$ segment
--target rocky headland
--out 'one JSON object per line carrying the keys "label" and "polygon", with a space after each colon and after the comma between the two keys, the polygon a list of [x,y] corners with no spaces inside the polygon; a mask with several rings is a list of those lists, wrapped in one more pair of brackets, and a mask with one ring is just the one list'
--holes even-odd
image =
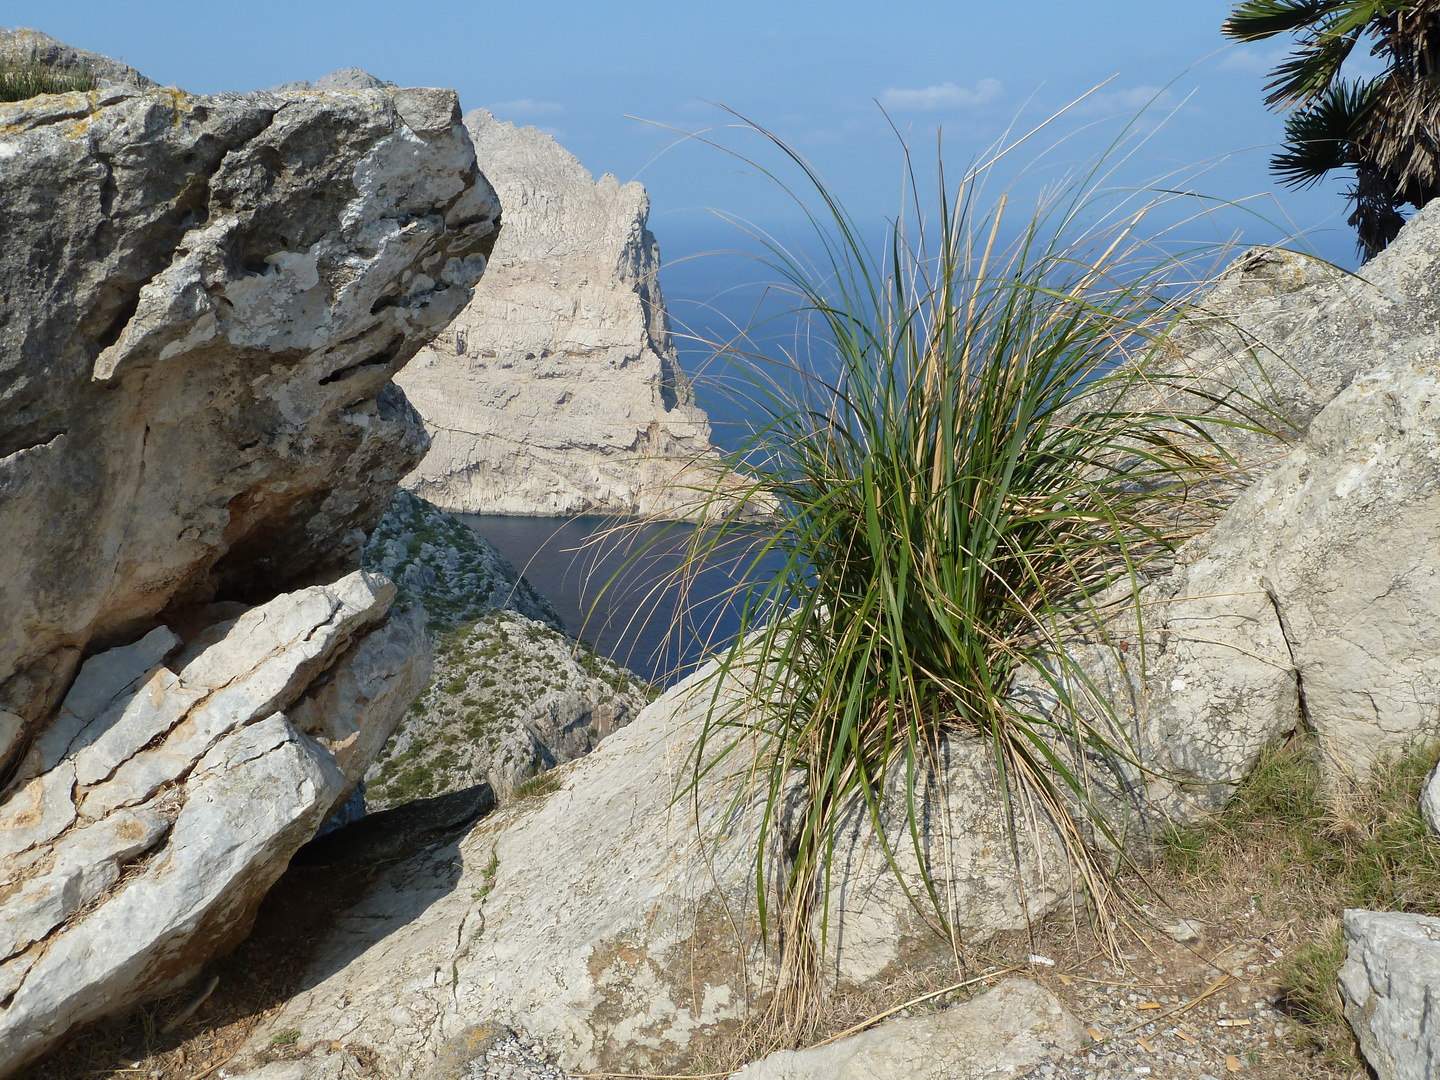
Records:
{"label": "rocky headland", "polygon": [[482,167],[499,194],[506,220],[485,278],[464,310],[403,372],[398,381],[425,418],[433,447],[404,485],[440,508],[456,512],[537,515],[596,513],[683,516],[691,513],[716,481],[707,420],[678,361],[659,282],[659,245],[647,226],[649,199],[642,185],[606,175],[595,181],[576,158],[535,127],[517,128],[478,108],[464,117]]}

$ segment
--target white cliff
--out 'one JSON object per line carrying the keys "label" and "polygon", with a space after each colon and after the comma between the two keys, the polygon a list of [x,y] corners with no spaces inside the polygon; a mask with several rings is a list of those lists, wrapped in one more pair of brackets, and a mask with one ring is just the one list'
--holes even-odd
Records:
{"label": "white cliff", "polygon": [[658,282],[658,245],[647,227],[648,197],[640,183],[621,184],[607,173],[596,183],[578,160],[541,131],[497,121],[482,108],[465,115],[480,165],[500,196],[504,223],[487,272],[464,311],[397,378],[424,417],[432,450],[404,486],[452,512],[552,515],[590,512],[682,515],[711,472],[686,465],[710,454],[709,426],[678,363]]}

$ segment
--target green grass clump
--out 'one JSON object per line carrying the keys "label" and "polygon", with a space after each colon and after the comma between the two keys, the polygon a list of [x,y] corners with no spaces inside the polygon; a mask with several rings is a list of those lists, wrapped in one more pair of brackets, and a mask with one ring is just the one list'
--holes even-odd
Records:
{"label": "green grass clump", "polygon": [[[1110,705],[1069,653],[1076,633],[1135,603],[1139,572],[1211,521],[1233,464],[1212,435],[1218,423],[1258,425],[1262,419],[1216,409],[1216,388],[1169,374],[1170,337],[1184,319],[1186,292],[1165,276],[1176,266],[1138,238],[1146,206],[1095,195],[1093,173],[1013,221],[1004,198],[986,206],[983,167],[949,188],[941,168],[934,200],[922,198],[911,175],[911,209],[892,224],[884,249],[872,250],[835,195],[796,152],[770,136],[817,197],[818,260],[767,243],[769,261],[810,328],[808,346],[780,358],[728,351],[753,371],[753,407],[764,414],[753,437],[732,457],[688,552],[692,569],[748,548],[741,628],[714,681],[735,680],[747,689],[743,706],[713,706],[693,758],[692,782],[758,741],[756,765],[742,765],[766,796],[754,866],[762,925],[784,944],[776,977],[786,987],[818,989],[829,916],[829,855],[845,808],[863,802],[883,853],[896,865],[879,820],[888,778],[904,779],[911,840],[923,869],[927,863],[915,804],[949,734],[978,737],[991,751],[1008,821],[1018,823],[1026,806],[1057,824],[1081,874],[1101,894],[1106,869],[1082,839],[1094,830],[1120,846],[1122,826],[1092,793],[1136,776],[1135,754]],[[1010,694],[1021,673],[1047,687],[1053,706],[1029,710]],[[781,809],[797,775],[806,799],[794,831],[779,840]],[[949,932],[949,912],[927,876],[915,899]],[[755,509],[771,510],[779,522],[759,539],[751,522]],[[800,1018],[811,1008],[791,995],[782,1008]],[[1244,394],[1231,393],[1229,409],[1247,407]],[[1119,600],[1098,600],[1117,585]]]}
{"label": "green grass clump", "polygon": [[21,101],[43,94],[58,94],[76,91],[92,91],[97,85],[95,75],[86,67],[56,68],[33,62],[17,62],[0,59],[0,101]]}

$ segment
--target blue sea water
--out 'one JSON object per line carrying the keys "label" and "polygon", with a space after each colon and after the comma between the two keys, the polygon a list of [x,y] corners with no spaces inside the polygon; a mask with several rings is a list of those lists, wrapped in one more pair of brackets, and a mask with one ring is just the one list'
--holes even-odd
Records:
{"label": "blue sea water", "polygon": [[571,634],[589,640],[600,653],[621,662],[647,680],[668,687],[734,638],[740,623],[740,599],[736,591],[744,576],[733,560],[712,562],[682,586],[675,576],[693,526],[630,522],[613,517],[588,515],[566,518],[461,514],[462,520],[491,543],[553,604]]}

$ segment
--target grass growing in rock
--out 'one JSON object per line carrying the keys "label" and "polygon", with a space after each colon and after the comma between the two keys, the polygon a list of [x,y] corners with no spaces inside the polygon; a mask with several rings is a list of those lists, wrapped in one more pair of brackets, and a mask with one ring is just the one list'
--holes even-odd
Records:
{"label": "grass growing in rock", "polygon": [[25,100],[43,94],[58,94],[76,91],[90,91],[96,89],[97,81],[93,73],[86,67],[56,68],[33,62],[19,62],[0,59],[0,101],[7,102]]}
{"label": "grass growing in rock", "polygon": [[[934,197],[922,195],[912,170],[909,201],[878,252],[799,153],[763,131],[813,196],[818,259],[797,255],[764,238],[769,262],[810,331],[806,347],[781,357],[729,353],[751,369],[757,433],[737,451],[689,553],[696,569],[737,543],[756,546],[737,643],[721,657],[715,685],[730,678],[745,688],[743,705],[713,708],[693,758],[693,783],[733,759],[765,799],[754,870],[762,920],[779,946],[776,1005],[801,1041],[817,1008],[829,919],[829,855],[848,807],[864,805],[882,853],[896,863],[879,821],[888,776],[904,777],[910,839],[923,872],[927,861],[915,794],[951,737],[982,739],[999,780],[1014,845],[1027,814],[1053,822],[1092,897],[1106,894],[1109,870],[1085,838],[1095,834],[1120,847],[1121,826],[1096,790],[1126,790],[1140,770],[1126,728],[1065,646],[1079,627],[1103,626],[1108,615],[1136,604],[1141,572],[1214,520],[1235,473],[1210,424],[1261,426],[1268,416],[1241,393],[1172,374],[1170,337],[1184,323],[1188,293],[1171,274],[1191,275],[1142,237],[1150,196],[1098,191],[1100,167],[1020,215],[1007,215],[1007,197],[987,203],[984,166],[948,186],[941,167]],[[1053,701],[1048,710],[1023,705],[1010,692],[1022,672],[1039,681]],[[774,533],[757,546],[746,518],[761,501],[780,518]],[[927,875],[914,896],[951,934],[946,906]],[[803,797],[797,821],[781,823],[797,777]],[[1216,414],[1217,393],[1232,412]]]}

